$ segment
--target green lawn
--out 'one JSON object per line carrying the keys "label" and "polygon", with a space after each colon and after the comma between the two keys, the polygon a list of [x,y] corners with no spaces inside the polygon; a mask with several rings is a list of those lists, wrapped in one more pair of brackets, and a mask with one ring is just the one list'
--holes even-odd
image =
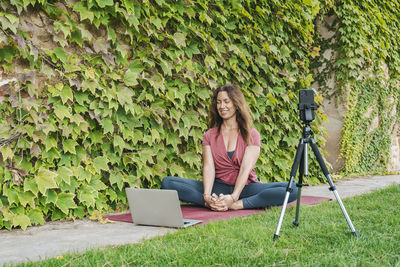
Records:
{"label": "green lawn", "polygon": [[60,259],[51,259],[44,261],[25,264],[29,266],[162,266],[168,265],[189,266],[400,266],[400,218],[399,214],[400,184],[373,193],[343,200],[345,206],[360,237],[356,238],[350,234],[350,230],[337,202],[325,202],[313,207],[307,206],[301,206],[299,227],[294,227],[292,223],[295,212],[294,206],[287,209],[279,240],[272,241],[281,209],[273,208],[264,213],[242,218],[216,222],[194,227],[156,238],[144,241],[140,244],[92,250],[82,254],[65,255]]}

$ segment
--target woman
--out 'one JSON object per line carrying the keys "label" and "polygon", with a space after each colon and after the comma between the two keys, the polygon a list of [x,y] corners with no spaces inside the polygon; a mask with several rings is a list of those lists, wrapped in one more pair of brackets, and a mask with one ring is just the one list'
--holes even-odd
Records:
{"label": "woman", "polygon": [[[252,120],[250,110],[241,91],[236,85],[226,84],[215,91],[210,107],[210,128],[203,136],[203,182],[194,180],[177,177],[165,177],[162,182],[162,189],[176,189],[180,200],[201,205],[216,211],[221,211],[242,209],[259,208],[283,204],[284,196],[286,192],[287,183],[260,183],[255,173],[254,166],[260,154],[260,136],[257,130],[252,127]],[[297,198],[297,188],[293,188],[289,198],[289,203]]]}

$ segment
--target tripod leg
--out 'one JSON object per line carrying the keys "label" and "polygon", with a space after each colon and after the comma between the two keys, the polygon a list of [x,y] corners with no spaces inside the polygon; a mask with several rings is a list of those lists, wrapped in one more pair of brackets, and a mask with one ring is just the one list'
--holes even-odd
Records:
{"label": "tripod leg", "polygon": [[287,186],[284,201],[281,212],[276,231],[273,238],[274,240],[278,238],[279,237],[279,233],[283,220],[284,215],[288,201],[290,193],[292,190],[292,184],[298,168],[301,158],[303,154],[304,146],[304,141],[302,138],[300,141],[297,149],[294,163],[293,163],[290,175],[290,179]]}
{"label": "tripod leg", "polygon": [[311,146],[313,151],[322,170],[330,186],[329,190],[331,190],[335,196],[344,215],[351,230],[352,234],[358,237],[358,233],[357,233],[345,208],[341,200],[339,195],[336,190],[336,188],[331,178],[328,170],[321,155],[317,146],[314,140],[311,137]]}
{"label": "tripod leg", "polygon": [[305,143],[304,148],[301,159],[300,158],[299,176],[299,180],[297,184],[296,185],[298,188],[296,211],[295,219],[293,222],[294,225],[297,226],[299,225],[299,218],[301,202],[301,192],[303,184],[303,175],[305,174],[306,178],[308,174],[308,145],[309,144]]}

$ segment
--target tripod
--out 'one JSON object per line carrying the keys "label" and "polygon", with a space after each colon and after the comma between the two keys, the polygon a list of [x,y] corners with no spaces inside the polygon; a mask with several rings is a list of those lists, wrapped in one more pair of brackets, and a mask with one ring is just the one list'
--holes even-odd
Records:
{"label": "tripod", "polygon": [[295,226],[299,226],[299,215],[300,207],[301,191],[303,179],[303,176],[308,177],[308,144],[310,144],[312,149],[323,172],[330,186],[329,190],[332,191],[336,198],[351,230],[352,234],[358,237],[357,233],[336,190],[327,168],[321,155],[314,139],[310,137],[313,133],[309,126],[309,122],[306,123],[303,129],[303,138],[301,138],[297,149],[294,162],[291,169],[290,178],[286,189],[286,193],[282,209],[275,234],[273,239],[275,240],[279,237],[279,233],[282,223],[284,215],[287,205],[289,196],[292,191],[292,186],[297,170],[300,164],[299,177],[299,182],[297,183],[298,191],[296,211],[295,219],[293,223]]}

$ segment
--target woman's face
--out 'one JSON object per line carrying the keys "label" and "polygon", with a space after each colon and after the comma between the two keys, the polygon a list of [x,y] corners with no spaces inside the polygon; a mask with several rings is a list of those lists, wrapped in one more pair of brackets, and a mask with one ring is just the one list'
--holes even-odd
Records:
{"label": "woman's face", "polygon": [[217,96],[217,107],[218,113],[223,120],[226,120],[231,118],[236,115],[236,108],[233,103],[228,94],[226,91],[220,91]]}

